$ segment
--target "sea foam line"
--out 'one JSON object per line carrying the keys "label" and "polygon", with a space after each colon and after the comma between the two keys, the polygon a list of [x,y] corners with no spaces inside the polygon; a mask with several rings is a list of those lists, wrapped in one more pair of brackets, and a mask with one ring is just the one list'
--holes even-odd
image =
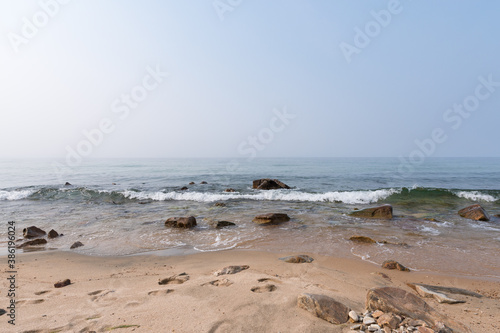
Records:
{"label": "sea foam line", "polygon": [[496,198],[491,195],[482,193],[478,191],[461,191],[457,192],[451,192],[461,198],[463,198],[474,201],[478,201],[493,202],[498,200],[498,198]]}
{"label": "sea foam line", "polygon": [[217,193],[191,192],[143,192],[125,191],[121,192],[125,197],[131,199],[163,201],[173,200],[182,201],[212,202],[236,199],[260,200],[273,201],[292,201],[315,202],[342,202],[348,204],[359,204],[372,203],[386,198],[395,193],[400,193],[399,189],[379,189],[381,190],[363,191],[313,193],[309,193],[298,191],[288,191],[284,190],[270,191],[264,191],[254,194],[245,194],[229,193],[225,194]]}
{"label": "sea foam line", "polygon": [[10,191],[0,190],[0,201],[3,200],[21,200],[27,198],[35,192],[35,190],[18,190]]}

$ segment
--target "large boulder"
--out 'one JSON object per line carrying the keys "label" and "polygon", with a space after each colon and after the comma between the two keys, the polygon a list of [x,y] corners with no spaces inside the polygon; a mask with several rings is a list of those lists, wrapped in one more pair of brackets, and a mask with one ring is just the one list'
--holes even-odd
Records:
{"label": "large boulder", "polygon": [[23,229],[23,234],[24,238],[32,238],[41,237],[46,235],[46,231],[43,230],[35,226],[31,226]]}
{"label": "large boulder", "polygon": [[349,308],[343,304],[337,301],[330,297],[324,295],[312,294],[306,294],[299,295],[297,303],[299,307],[304,309],[316,316],[333,324],[341,324],[346,323],[349,319]]}
{"label": "large boulder", "polygon": [[381,206],[363,209],[354,211],[349,214],[351,216],[365,218],[372,218],[391,219],[393,216],[393,209],[391,205],[387,204]]}
{"label": "large boulder", "polygon": [[393,313],[405,317],[422,320],[432,325],[437,325],[443,323],[455,332],[469,333],[471,330],[462,324],[452,320],[446,316],[440,313],[435,310],[419,297],[402,289],[393,287],[381,287],[370,289],[367,294],[366,308],[371,311],[380,310],[387,313]]}
{"label": "large boulder", "polygon": [[485,210],[479,204],[475,204],[462,209],[458,212],[459,216],[469,219],[481,221],[489,221],[489,217]]}
{"label": "large boulder", "polygon": [[167,219],[165,223],[165,226],[177,228],[191,228],[197,225],[196,220],[196,218],[192,216],[188,217],[172,217]]}
{"label": "large boulder", "polygon": [[290,189],[290,187],[282,182],[276,179],[259,179],[253,181],[253,188],[256,189],[264,190],[285,189]]}
{"label": "large boulder", "polygon": [[290,220],[290,218],[287,214],[279,213],[267,213],[269,214],[264,214],[256,216],[252,221],[258,224],[277,224],[282,222],[286,222]]}

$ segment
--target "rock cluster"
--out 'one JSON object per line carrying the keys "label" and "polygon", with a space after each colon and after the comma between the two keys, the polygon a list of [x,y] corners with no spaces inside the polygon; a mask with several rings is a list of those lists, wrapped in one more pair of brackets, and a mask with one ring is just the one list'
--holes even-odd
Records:
{"label": "rock cluster", "polygon": [[22,248],[34,246],[38,246],[47,244],[47,239],[43,238],[46,236],[50,239],[56,238],[64,235],[58,233],[52,229],[50,231],[47,236],[47,232],[35,226],[31,226],[23,229],[23,237],[29,240],[25,242],[16,246],[18,248]]}

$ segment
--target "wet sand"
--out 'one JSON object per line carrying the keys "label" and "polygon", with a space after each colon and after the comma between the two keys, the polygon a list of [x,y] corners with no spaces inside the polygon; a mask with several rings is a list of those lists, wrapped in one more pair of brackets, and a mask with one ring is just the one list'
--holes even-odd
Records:
{"label": "wet sand", "polygon": [[[332,297],[358,312],[364,311],[367,291],[371,288],[385,286],[399,287],[414,293],[405,283],[421,283],[466,289],[482,294],[483,298],[455,296],[467,302],[459,304],[440,304],[432,299],[425,300],[438,311],[470,327],[473,332],[491,333],[500,331],[498,316],[500,312],[500,282],[489,279],[460,277],[436,273],[391,271],[361,260],[307,254],[315,259],[312,263],[290,264],[277,259],[288,254],[253,251],[230,250],[181,256],[164,256],[150,255],[111,257],[86,256],[70,252],[52,251],[18,254],[16,327],[9,325],[7,315],[0,316],[0,332],[7,332],[210,332],[349,332],[350,324],[334,325],[316,317],[297,306],[297,297],[303,293],[323,294]],[[249,265],[248,269],[232,275],[215,276],[214,272],[230,265]],[[183,284],[171,283],[159,286],[158,281],[183,272],[189,276]],[[54,288],[54,283],[69,278],[72,284],[62,288]],[[3,291],[0,308],[6,309],[8,299]],[[0,286],[5,291],[8,286],[8,280],[3,277]]]}

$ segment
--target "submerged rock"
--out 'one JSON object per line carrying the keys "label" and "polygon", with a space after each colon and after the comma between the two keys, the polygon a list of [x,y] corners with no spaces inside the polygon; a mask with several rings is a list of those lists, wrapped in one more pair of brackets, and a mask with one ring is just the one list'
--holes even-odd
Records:
{"label": "submerged rock", "polygon": [[209,222],[209,225],[217,229],[223,228],[226,227],[236,226],[236,224],[232,222],[228,221],[213,221]]}
{"label": "submerged rock", "polygon": [[389,269],[391,270],[396,269],[400,271],[409,271],[411,270],[407,268],[398,262],[393,260],[387,260],[382,263],[382,268]]}
{"label": "submerged rock", "polygon": [[209,184],[205,181],[201,181],[203,182],[200,182],[200,184]]}
{"label": "submerged rock", "polygon": [[374,218],[391,219],[393,216],[393,209],[391,205],[387,204],[381,206],[363,209],[354,211],[349,214],[350,216],[366,218]]}
{"label": "submerged rock", "polygon": [[477,204],[475,204],[462,209],[457,213],[462,217],[469,219],[481,221],[489,221],[489,217],[485,210],[483,209],[481,205]]}
{"label": "submerged rock", "polygon": [[290,220],[290,218],[287,214],[279,213],[267,213],[269,214],[264,214],[256,216],[252,221],[258,224],[275,224],[283,222],[286,222]]}
{"label": "submerged rock", "polygon": [[253,189],[267,190],[282,189],[290,189],[290,187],[282,182],[276,179],[259,179],[253,181]]}
{"label": "submerged rock", "polygon": [[232,188],[228,188],[224,190],[226,191],[224,192],[232,193],[233,192],[237,192]]}
{"label": "submerged rock", "polygon": [[337,301],[330,297],[324,295],[312,294],[307,294],[307,293],[299,296],[297,301],[298,307],[306,310],[316,316],[333,324],[341,324],[346,323],[349,319],[349,308],[343,304]]}
{"label": "submerged rock", "polygon": [[226,207],[226,204],[221,202],[218,202],[213,205],[216,207]]}
{"label": "submerged rock", "polygon": [[185,187],[185,186],[179,189],[182,191],[188,190],[188,187]]}
{"label": "submerged rock", "polygon": [[348,239],[354,242],[363,243],[367,243],[371,244],[376,243],[376,241],[369,237],[363,236],[353,236]]}
{"label": "submerged rock", "polygon": [[294,256],[289,256],[280,258],[278,259],[289,263],[309,263],[313,261],[314,260],[313,258],[306,255],[298,255]]}
{"label": "submerged rock", "polygon": [[67,183],[66,181],[65,186],[71,186],[72,184],[68,182]]}
{"label": "submerged rock", "polygon": [[71,249],[73,249],[84,246],[84,244],[79,241],[78,241],[74,243],[73,243],[70,248]]}
{"label": "submerged rock", "polygon": [[196,218],[192,216],[188,217],[174,217],[168,218],[165,222],[165,226],[177,228],[191,228],[197,225],[196,220]]}
{"label": "submerged rock", "polygon": [[47,243],[47,240],[45,239],[33,239],[35,240],[28,241],[24,243],[17,246],[15,247],[20,248],[26,247],[33,246],[43,245]]}
{"label": "submerged rock", "polygon": [[43,230],[35,226],[31,226],[23,229],[23,234],[24,238],[32,238],[41,237],[47,234],[46,233],[44,230]]}
{"label": "submerged rock", "polygon": [[190,182],[189,185],[195,185],[195,182]]}

